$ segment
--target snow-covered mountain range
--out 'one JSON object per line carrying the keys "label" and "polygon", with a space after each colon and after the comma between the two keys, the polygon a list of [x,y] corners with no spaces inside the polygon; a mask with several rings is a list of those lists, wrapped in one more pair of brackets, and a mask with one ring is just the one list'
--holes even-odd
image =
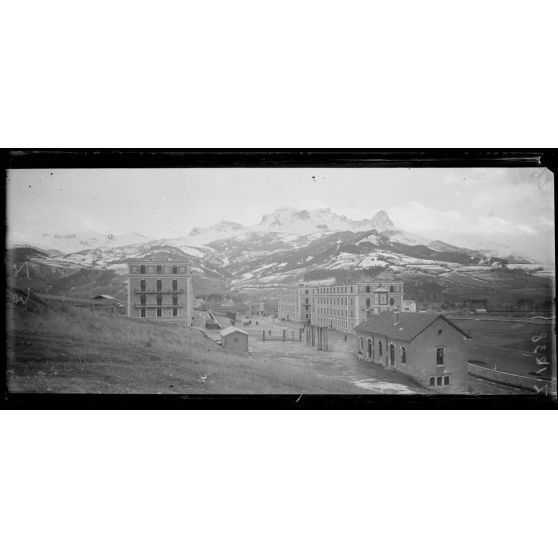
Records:
{"label": "snow-covered mountain range", "polygon": [[395,225],[384,210],[378,211],[370,219],[352,220],[329,209],[301,210],[284,207],[262,217],[258,224],[248,226],[229,221],[222,221],[208,228],[194,228],[185,236],[155,239],[136,233],[113,235],[93,233],[29,236],[9,236],[12,247],[39,248],[44,252],[41,256],[33,255],[34,261],[47,266],[83,269],[93,265],[122,274],[126,270],[125,262],[132,258],[154,257],[161,254],[189,258],[196,277],[225,282],[231,289],[251,286],[279,286],[314,277],[327,278],[342,270],[348,272],[390,268],[396,271],[410,271],[441,274],[473,266],[500,266],[504,263],[536,266],[537,262],[513,252],[505,247],[493,245],[461,247],[411,233]]}

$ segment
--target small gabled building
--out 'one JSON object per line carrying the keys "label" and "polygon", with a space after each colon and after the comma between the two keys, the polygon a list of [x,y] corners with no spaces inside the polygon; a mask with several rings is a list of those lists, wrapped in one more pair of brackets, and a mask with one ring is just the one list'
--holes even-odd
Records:
{"label": "small gabled building", "polygon": [[92,307],[97,311],[104,312],[112,314],[120,313],[125,314],[125,304],[110,295],[100,294],[93,297],[93,302]]}
{"label": "small gabled building", "polygon": [[241,329],[231,326],[221,330],[221,346],[225,349],[237,352],[248,352],[248,333]]}
{"label": "small gabled building", "polygon": [[401,313],[396,311],[383,313],[373,316],[355,327],[357,350],[365,360],[388,369],[400,371],[408,374],[426,387],[441,391],[466,392],[468,388],[468,375],[467,370],[468,352],[467,341],[471,336],[442,314],[436,313],[415,313],[409,312]]}

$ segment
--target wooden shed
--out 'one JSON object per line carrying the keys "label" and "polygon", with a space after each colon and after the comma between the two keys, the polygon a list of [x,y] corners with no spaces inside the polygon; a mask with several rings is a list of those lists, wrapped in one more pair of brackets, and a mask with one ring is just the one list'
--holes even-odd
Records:
{"label": "wooden shed", "polygon": [[221,346],[225,349],[238,352],[248,352],[248,333],[236,327],[231,326],[221,330]]}

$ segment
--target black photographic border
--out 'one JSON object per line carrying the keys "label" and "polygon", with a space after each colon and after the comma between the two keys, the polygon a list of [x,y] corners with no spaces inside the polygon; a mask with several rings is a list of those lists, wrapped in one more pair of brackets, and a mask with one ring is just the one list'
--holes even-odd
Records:
{"label": "black photographic border", "polygon": [[[558,164],[558,149],[318,149],[63,149],[3,149],[1,154],[4,213],[4,240],[7,226],[6,203],[7,169],[40,168],[234,168],[329,167],[345,168],[356,167],[398,168],[532,167],[549,168],[555,175]],[[4,353],[2,380],[0,384],[2,407],[13,409],[255,409],[261,410],[272,409],[444,409],[557,409],[558,405],[555,397],[535,394],[521,395],[380,395],[376,394],[348,395],[166,395],[8,393],[6,372],[7,361]],[[2,278],[5,293],[6,272]],[[3,313],[4,328],[6,332],[6,317]]]}

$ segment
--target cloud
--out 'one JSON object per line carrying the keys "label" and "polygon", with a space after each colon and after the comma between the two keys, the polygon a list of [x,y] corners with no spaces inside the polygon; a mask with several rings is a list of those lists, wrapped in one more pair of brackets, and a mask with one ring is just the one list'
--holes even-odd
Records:
{"label": "cloud", "polygon": [[534,228],[528,225],[522,224],[515,224],[505,219],[494,216],[490,216],[486,217],[478,217],[476,224],[474,222],[468,230],[474,233],[485,234],[489,235],[494,234],[514,235],[525,234],[532,235],[537,234],[538,231]]}
{"label": "cloud", "polygon": [[428,207],[420,202],[414,201],[410,201],[397,206],[391,207],[388,212],[395,224],[400,227],[418,233],[425,233],[437,231],[450,227],[463,226],[463,216],[457,211],[441,211]]}
{"label": "cloud", "polygon": [[415,201],[410,201],[398,206],[392,207],[389,211],[390,216],[397,226],[419,234],[429,234],[437,238],[447,238],[448,234],[463,233],[477,235],[504,235],[509,236],[518,235],[535,235],[539,233],[536,227],[523,223],[516,223],[498,216],[491,215],[485,216],[468,216],[458,211],[443,211],[434,209]]}

